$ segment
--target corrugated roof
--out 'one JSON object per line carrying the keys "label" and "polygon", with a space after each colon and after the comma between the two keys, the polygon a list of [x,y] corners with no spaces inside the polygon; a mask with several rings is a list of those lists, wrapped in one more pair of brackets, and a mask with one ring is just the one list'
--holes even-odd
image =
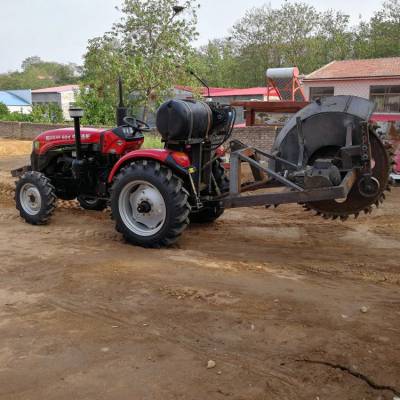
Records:
{"label": "corrugated roof", "polygon": [[0,91],[0,102],[5,104],[7,106],[29,106],[32,104],[29,102],[25,99],[11,92],[7,91]]}
{"label": "corrugated roof", "polygon": [[367,59],[361,60],[354,60],[334,61],[306,76],[304,81],[311,80],[327,80],[357,78],[361,79],[377,77],[400,77],[400,57],[394,57],[390,58]]}
{"label": "corrugated roof", "polygon": [[32,92],[33,94],[38,93],[62,93],[62,92],[78,90],[79,89],[79,85],[66,85],[62,86],[54,87],[40,89],[34,90]]}
{"label": "corrugated roof", "polygon": [[[268,93],[268,87],[239,88],[230,88],[210,87],[210,97],[220,97],[243,96],[257,96],[261,95],[266,97]],[[185,86],[176,85],[175,88],[180,90],[184,90],[190,92],[194,91],[191,87]],[[201,88],[201,93],[204,97],[208,95],[208,88]],[[277,96],[276,90],[270,87],[270,96]]]}
{"label": "corrugated roof", "polygon": [[[242,96],[267,96],[268,92],[268,87],[254,87],[252,88],[233,88],[227,89],[217,88],[215,91],[215,88],[211,89],[211,97],[219,97]],[[270,96],[276,96],[277,94],[274,88],[270,88]]]}

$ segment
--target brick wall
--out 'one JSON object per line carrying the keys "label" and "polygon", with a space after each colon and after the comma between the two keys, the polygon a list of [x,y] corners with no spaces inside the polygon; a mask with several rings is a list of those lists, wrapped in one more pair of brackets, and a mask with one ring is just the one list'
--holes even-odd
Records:
{"label": "brick wall", "polygon": [[66,127],[70,125],[36,124],[38,123],[18,122],[10,122],[0,121],[0,138],[5,138],[24,139],[31,140],[41,133],[47,130],[56,129]]}
{"label": "brick wall", "polygon": [[273,144],[276,136],[276,130],[274,127],[260,126],[250,126],[252,127],[239,128],[235,129],[233,133],[233,139],[237,139],[246,144],[253,147],[257,147],[267,151],[271,150]]}
{"label": "brick wall", "polygon": [[[0,138],[7,138],[31,140],[35,138],[39,134],[47,130],[63,128],[72,125],[63,125],[41,124],[21,122],[10,122],[0,121]],[[251,146],[260,148],[266,150],[270,150],[274,141],[276,133],[275,128],[267,127],[255,126],[253,127],[238,128],[234,130],[233,139],[237,139]]]}

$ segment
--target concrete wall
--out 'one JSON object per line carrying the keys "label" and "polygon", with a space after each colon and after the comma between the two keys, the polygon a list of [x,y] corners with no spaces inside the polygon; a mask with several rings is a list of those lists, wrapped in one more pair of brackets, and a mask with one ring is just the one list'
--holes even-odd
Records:
{"label": "concrete wall", "polygon": [[[64,124],[66,125],[39,124],[15,122],[8,122],[0,121],[0,138],[7,138],[31,140],[35,138],[39,134],[47,130],[63,128],[71,125]],[[269,151],[274,141],[276,134],[275,128],[260,126],[251,127],[239,128],[234,130],[233,139],[237,139],[251,146],[258,147]],[[153,135],[157,134],[155,131]]]}

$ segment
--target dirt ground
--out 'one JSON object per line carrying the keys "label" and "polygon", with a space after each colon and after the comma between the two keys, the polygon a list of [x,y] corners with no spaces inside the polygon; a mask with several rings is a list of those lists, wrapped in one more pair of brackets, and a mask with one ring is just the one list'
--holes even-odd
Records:
{"label": "dirt ground", "polygon": [[[24,154],[0,157],[0,374],[0,400],[101,399],[125,400],[282,399],[393,399],[400,396],[400,216],[398,209],[400,189],[394,189],[384,205],[370,216],[345,223],[324,221],[293,205],[266,210],[262,208],[230,210],[213,226],[192,225],[173,249],[147,250],[124,244],[107,213],[98,213],[60,206],[49,226],[33,227],[22,222],[13,205],[8,169],[24,161]],[[206,369],[209,360],[215,361],[215,368]]]}

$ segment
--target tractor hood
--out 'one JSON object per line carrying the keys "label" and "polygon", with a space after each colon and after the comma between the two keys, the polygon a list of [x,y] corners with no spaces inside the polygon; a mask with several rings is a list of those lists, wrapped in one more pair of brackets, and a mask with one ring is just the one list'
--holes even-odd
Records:
{"label": "tractor hood", "polygon": [[[75,136],[73,128],[60,128],[62,129],[49,130],[44,132],[37,136],[35,140],[41,142],[41,143],[48,142],[60,141],[75,142]],[[82,143],[98,143],[101,134],[104,130],[100,129],[88,128],[81,128],[81,135]]]}
{"label": "tractor hood", "polygon": [[[46,131],[37,136],[34,141],[34,151],[40,154],[43,154],[48,151],[55,148],[62,146],[75,146],[75,134],[73,128],[63,128],[59,129]],[[88,128],[81,128],[81,140],[82,144],[95,144],[100,143],[101,135],[104,130],[100,129]]]}

